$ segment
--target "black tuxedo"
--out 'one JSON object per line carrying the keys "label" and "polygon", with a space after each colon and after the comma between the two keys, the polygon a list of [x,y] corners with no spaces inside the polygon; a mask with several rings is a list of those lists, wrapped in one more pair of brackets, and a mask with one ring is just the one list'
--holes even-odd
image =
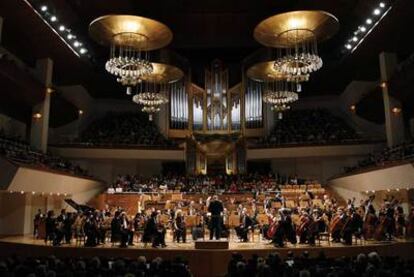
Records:
{"label": "black tuxedo", "polygon": [[223,213],[224,208],[222,202],[221,202],[217,200],[213,200],[209,205],[208,210],[211,214],[210,235],[210,240],[214,239],[213,238],[213,233],[217,241],[218,240],[219,240],[221,236],[221,221],[222,223],[221,216],[222,211]]}

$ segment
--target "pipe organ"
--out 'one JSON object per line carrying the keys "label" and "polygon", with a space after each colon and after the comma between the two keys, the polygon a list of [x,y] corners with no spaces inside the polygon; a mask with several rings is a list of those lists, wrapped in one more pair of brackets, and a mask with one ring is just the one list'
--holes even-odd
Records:
{"label": "pipe organ", "polygon": [[175,129],[188,129],[189,115],[188,103],[189,99],[184,80],[181,80],[170,85],[170,128]]}
{"label": "pipe organ", "polygon": [[263,104],[262,100],[263,84],[254,80],[248,79],[246,83],[245,102],[245,128],[263,128]]}

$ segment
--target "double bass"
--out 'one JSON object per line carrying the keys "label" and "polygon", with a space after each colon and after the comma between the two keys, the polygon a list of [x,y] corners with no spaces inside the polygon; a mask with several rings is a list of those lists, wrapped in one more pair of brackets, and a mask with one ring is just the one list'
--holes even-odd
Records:
{"label": "double bass", "polygon": [[279,219],[275,217],[273,220],[274,221],[270,224],[266,234],[267,236],[267,238],[272,239],[275,235],[280,227],[281,226],[280,221]]}

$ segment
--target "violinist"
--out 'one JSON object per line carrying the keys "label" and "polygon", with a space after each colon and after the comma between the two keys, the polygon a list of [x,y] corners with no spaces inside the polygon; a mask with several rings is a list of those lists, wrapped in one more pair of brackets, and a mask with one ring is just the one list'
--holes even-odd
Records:
{"label": "violinist", "polygon": [[248,242],[248,233],[251,228],[252,228],[253,222],[253,221],[248,214],[246,208],[243,208],[241,212],[240,218],[240,222],[239,226],[236,226],[235,228],[237,236],[239,237],[242,242]]}

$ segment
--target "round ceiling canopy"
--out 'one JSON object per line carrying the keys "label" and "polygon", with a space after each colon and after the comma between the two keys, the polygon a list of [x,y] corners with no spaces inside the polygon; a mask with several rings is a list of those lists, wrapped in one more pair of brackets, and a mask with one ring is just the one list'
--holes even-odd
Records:
{"label": "round ceiling canopy", "polygon": [[262,62],[255,64],[249,68],[248,69],[246,73],[247,77],[248,77],[253,80],[261,82],[266,81],[273,81],[284,80],[288,77],[287,76],[281,72],[276,70],[274,67],[274,61],[270,61],[266,62]]}
{"label": "round ceiling canopy", "polygon": [[[318,41],[322,41],[327,39],[336,33],[339,28],[339,21],[335,16],[327,12],[315,10],[316,11],[295,11],[274,15],[264,20],[257,25],[254,30],[254,38],[263,45],[269,47],[291,47],[293,43],[299,43],[315,36]],[[293,42],[291,34],[285,35],[288,31],[292,31],[296,30],[295,39]]]}
{"label": "round ceiling canopy", "polygon": [[143,77],[142,80],[145,81],[153,82],[158,83],[167,83],[177,81],[181,79],[184,76],[184,72],[182,70],[175,66],[162,63],[152,63],[153,68],[153,72],[147,76]]}
{"label": "round ceiling canopy", "polygon": [[109,46],[113,44],[123,46],[129,46],[144,51],[155,50],[164,47],[170,43],[173,37],[171,30],[164,24],[158,21],[144,17],[128,15],[105,15],[94,20],[90,23],[89,30],[90,36],[101,45]]}

